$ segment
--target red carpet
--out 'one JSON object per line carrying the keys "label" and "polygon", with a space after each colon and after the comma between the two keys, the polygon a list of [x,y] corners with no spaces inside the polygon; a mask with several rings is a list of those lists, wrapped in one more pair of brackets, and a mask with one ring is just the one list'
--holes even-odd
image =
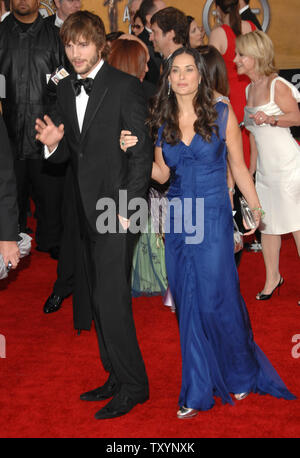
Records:
{"label": "red carpet", "polygon": [[[192,420],[181,421],[176,418],[177,402],[180,386],[180,352],[176,317],[162,303],[160,297],[134,299],[134,311],[138,335],[150,381],[150,401],[138,406],[127,416],[112,420],[96,421],[93,414],[106,403],[85,403],[79,400],[80,393],[98,386],[107,378],[99,362],[95,332],[82,332],[79,337],[73,329],[71,299],[67,299],[59,312],[46,316],[42,311],[43,304],[51,291],[56,274],[56,263],[47,254],[39,253],[33,249],[31,257],[23,260],[19,271],[11,273],[9,281],[3,280],[0,285],[0,333],[6,339],[6,358],[0,358],[0,438],[216,438],[285,438],[300,437],[300,400],[292,401],[279,400],[270,396],[251,395],[234,406],[223,405],[218,401],[212,410],[201,413]],[[291,391],[300,399],[300,358],[292,357],[293,336],[300,334],[299,316],[300,308],[296,303],[300,298],[299,275],[299,262],[292,237],[285,239],[282,246],[281,273],[286,280],[280,295],[267,302],[257,302],[254,295],[263,286],[264,274],[262,255],[258,253],[244,253],[240,267],[241,288],[249,310],[256,341],[267,355]],[[300,356],[300,349],[294,348],[294,356]]]}

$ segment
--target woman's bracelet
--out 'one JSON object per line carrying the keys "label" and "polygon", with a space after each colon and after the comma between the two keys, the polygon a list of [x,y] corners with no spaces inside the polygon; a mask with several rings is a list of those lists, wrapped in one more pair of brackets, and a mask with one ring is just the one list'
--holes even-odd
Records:
{"label": "woman's bracelet", "polygon": [[235,192],[235,189],[231,187],[228,187],[228,191],[232,193],[234,196]]}
{"label": "woman's bracelet", "polygon": [[260,214],[262,219],[264,217],[265,213],[265,211],[260,207],[255,207],[257,208],[253,208],[252,211],[255,212],[253,211],[258,211]]}

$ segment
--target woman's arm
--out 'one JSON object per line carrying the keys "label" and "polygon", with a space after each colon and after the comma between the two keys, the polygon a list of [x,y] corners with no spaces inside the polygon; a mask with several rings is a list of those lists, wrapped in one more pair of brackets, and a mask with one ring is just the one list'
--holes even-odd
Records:
{"label": "woman's arm", "polygon": [[156,181],[161,184],[165,183],[169,178],[170,174],[170,170],[168,166],[165,163],[162,153],[162,148],[157,146],[155,148],[155,161],[153,162],[152,171],[152,176],[151,174],[152,179]]}
{"label": "woman's arm", "polygon": [[250,161],[249,172],[252,176],[256,172],[256,168],[258,152],[254,136],[251,132],[249,136],[250,142]]}
{"label": "woman's arm", "polygon": [[248,203],[253,212],[258,225],[261,214],[260,210],[253,211],[255,209],[261,209],[261,207],[255,188],[252,177],[249,172],[244,160],[241,132],[235,115],[231,106],[229,106],[229,113],[226,131],[226,141],[228,152],[228,159],[233,177],[235,180],[238,187]]}
{"label": "woman's arm", "polygon": [[285,127],[300,126],[300,112],[298,104],[296,100],[293,96],[291,89],[286,84],[279,80],[275,82],[275,87],[274,100],[284,114],[276,116],[269,116],[262,111],[259,111],[249,117],[252,117],[257,125],[265,123],[275,126],[281,127]]}
{"label": "woman's arm", "polygon": [[209,34],[208,44],[213,46],[219,50],[219,51],[222,55],[226,52],[228,44],[227,43],[227,37],[225,31],[219,26],[217,27],[211,31],[210,36]]}
{"label": "woman's arm", "polygon": [[[169,178],[170,174],[170,169],[165,163],[162,153],[162,147],[155,147],[155,161],[152,166],[152,173],[151,178],[156,181],[162,184],[166,182]],[[127,150],[127,148],[134,146],[138,143],[138,139],[136,136],[132,135],[131,131],[126,130],[122,130],[120,136],[120,147],[125,153]]]}
{"label": "woman's arm", "polygon": [[235,188],[235,183],[230,166],[229,162],[227,160],[227,183],[229,194],[230,199],[232,208],[234,208],[234,205],[233,196],[235,192],[234,186]]}

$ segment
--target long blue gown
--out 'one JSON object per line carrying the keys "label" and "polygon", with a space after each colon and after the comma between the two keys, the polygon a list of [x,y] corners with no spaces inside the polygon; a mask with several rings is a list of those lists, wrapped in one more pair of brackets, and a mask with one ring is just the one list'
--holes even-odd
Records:
{"label": "long blue gown", "polygon": [[[168,216],[170,223],[165,229],[165,252],[167,273],[170,289],[173,296],[178,314],[182,360],[182,384],[178,405],[201,410],[208,410],[215,404],[214,396],[220,397],[223,403],[233,403],[230,393],[253,392],[263,394],[270,394],[278,398],[295,399],[259,347],[255,344],[247,310],[240,292],[239,280],[234,257],[232,211],[228,194],[226,174],[227,166],[227,153],[225,135],[228,116],[228,106],[222,102],[217,102],[216,107],[218,118],[219,136],[213,134],[211,142],[207,142],[196,133],[189,146],[181,142],[173,147],[162,140],[163,125],[159,130],[157,145],[162,147],[164,159],[171,171],[171,183],[168,194],[169,203]],[[204,236],[201,243],[201,229],[192,233],[191,224],[196,224],[198,211],[204,231]],[[201,204],[204,200],[204,218],[202,215]]]}

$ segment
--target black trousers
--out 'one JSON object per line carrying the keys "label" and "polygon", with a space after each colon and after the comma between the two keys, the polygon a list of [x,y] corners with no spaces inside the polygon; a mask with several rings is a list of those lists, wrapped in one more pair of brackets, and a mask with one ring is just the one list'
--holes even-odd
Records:
{"label": "black trousers", "polygon": [[101,234],[93,240],[85,239],[85,264],[90,284],[90,290],[92,298],[92,311],[99,344],[100,355],[104,369],[115,377],[121,385],[121,390],[133,399],[148,396],[149,392],[147,375],[137,339],[132,310],[131,285],[131,268],[134,245],[137,237],[130,233],[118,233],[114,234]]}
{"label": "black trousers", "polygon": [[81,233],[79,217],[77,209],[73,172],[71,166],[69,166],[66,173],[62,211],[63,226],[57,270],[57,278],[53,287],[53,293],[64,298],[72,294],[73,312],[73,320],[74,328],[78,330],[90,330],[92,322],[92,310],[89,284],[83,259],[85,250],[83,240],[83,234]]}
{"label": "black trousers", "polygon": [[36,237],[36,242],[40,249],[46,251],[55,246],[59,246],[60,242],[62,228],[61,205],[62,207],[63,190],[65,175],[65,165],[61,166],[49,163],[42,159],[28,159],[20,160],[16,159],[14,163],[17,185],[19,213],[19,220],[20,232],[24,232],[27,226],[27,217],[29,197],[33,198],[36,208],[35,215],[37,220]]}
{"label": "black trousers", "polygon": [[76,202],[74,192],[73,174],[70,166],[68,166],[65,179],[62,209],[62,220],[63,226],[60,244],[60,250],[57,268],[57,279],[53,288],[53,293],[64,298],[73,293],[75,279],[74,281],[77,248],[80,238],[78,220],[76,208]]}

